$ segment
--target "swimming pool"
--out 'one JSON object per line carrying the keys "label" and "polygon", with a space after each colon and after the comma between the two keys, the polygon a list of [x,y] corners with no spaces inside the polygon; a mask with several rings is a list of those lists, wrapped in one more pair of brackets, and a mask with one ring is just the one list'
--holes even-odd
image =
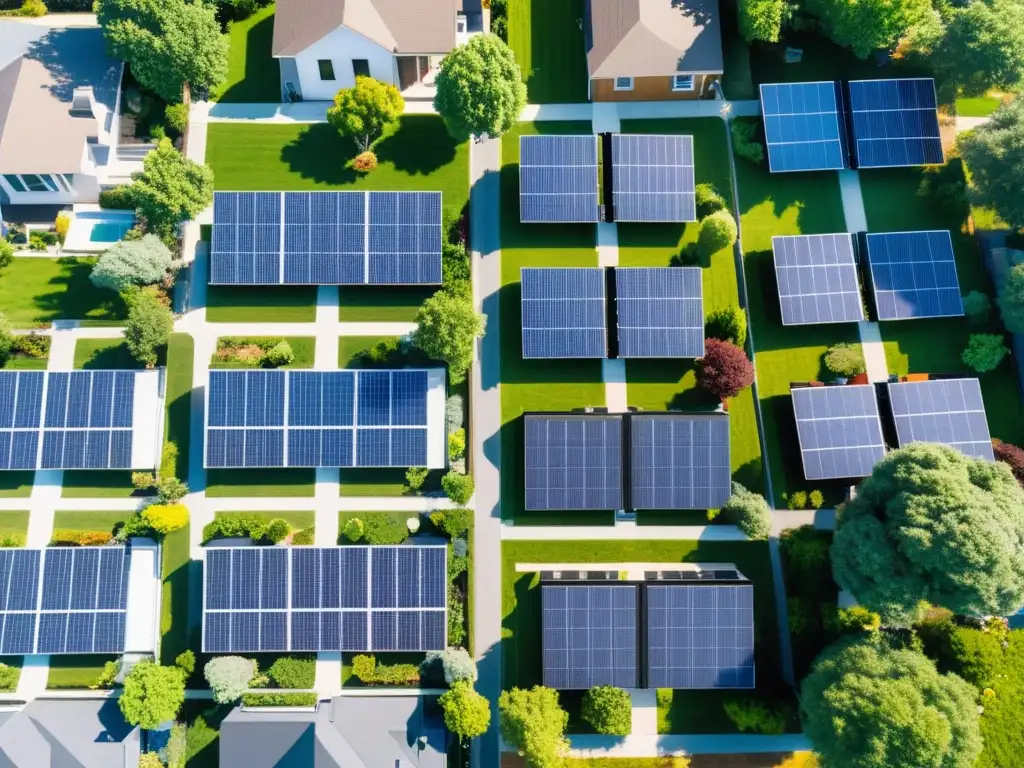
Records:
{"label": "swimming pool", "polygon": [[121,240],[126,232],[135,225],[135,214],[130,211],[104,210],[75,211],[65,242],[63,250],[73,252],[98,252]]}

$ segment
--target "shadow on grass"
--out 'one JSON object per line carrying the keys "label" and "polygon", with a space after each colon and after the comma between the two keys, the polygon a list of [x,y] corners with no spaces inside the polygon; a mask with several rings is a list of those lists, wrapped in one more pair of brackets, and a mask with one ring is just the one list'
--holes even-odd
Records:
{"label": "shadow on grass", "polygon": [[62,269],[60,274],[49,280],[47,285],[53,287],[53,291],[34,296],[32,302],[38,311],[40,320],[65,319],[117,320],[125,316],[126,308],[120,296],[112,291],[97,288],[89,279],[94,263],[71,257],[66,257],[57,260]]}
{"label": "shadow on grass", "polygon": [[280,83],[279,64],[272,54],[272,45],[275,15],[272,13],[252,26],[246,33],[244,73],[243,79],[227,88],[216,101],[241,103],[252,102],[280,102]]}
{"label": "shadow on grass", "polygon": [[[103,369],[139,369],[145,367],[129,353],[127,343],[123,342],[115,345],[97,348],[82,362],[81,368],[88,370]],[[162,364],[166,357],[166,348],[162,348],[159,354],[158,364]],[[79,341],[79,345],[89,340],[84,339]]]}
{"label": "shadow on grass", "polygon": [[450,163],[455,159],[456,151],[460,143],[449,134],[442,121],[431,115],[411,115],[402,117],[399,129],[380,139],[373,148],[380,162],[393,164],[396,170],[411,175],[427,175]]}

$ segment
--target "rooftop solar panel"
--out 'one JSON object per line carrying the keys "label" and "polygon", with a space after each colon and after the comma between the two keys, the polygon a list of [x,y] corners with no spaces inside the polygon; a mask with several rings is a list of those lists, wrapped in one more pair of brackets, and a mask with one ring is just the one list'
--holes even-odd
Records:
{"label": "rooftop solar panel", "polygon": [[622,417],[617,415],[527,414],[525,418],[525,462],[526,510],[617,510],[623,508],[623,470]]}
{"label": "rooftop solar panel", "polygon": [[995,461],[979,380],[970,379],[946,379],[888,384],[889,400],[895,422],[900,447],[916,442],[935,443],[952,446],[967,455]]}
{"label": "rooftop solar panel", "polygon": [[866,477],[870,474],[876,462],[883,458],[885,450],[876,398],[873,385],[832,386],[793,388],[791,392],[805,478],[811,480]]}
{"label": "rooftop solar panel", "polygon": [[841,169],[847,167],[847,147],[841,90],[836,81],[802,83],[762,84],[760,88],[770,171],[777,172]]}
{"label": "rooftop solar panel", "polygon": [[667,267],[663,268],[615,268],[618,345],[618,356],[624,358],[659,357],[683,357],[698,358],[704,355],[704,322],[701,269],[696,267]]}
{"label": "rooftop solar panel", "polygon": [[610,685],[627,689],[639,687],[638,673],[637,622],[638,586],[629,584],[604,585],[582,584],[543,584],[541,588],[543,661],[543,685],[560,690],[581,690],[600,685]]}
{"label": "rooftop solar panel", "polygon": [[622,222],[687,222],[696,220],[693,144],[692,136],[664,135],[615,134],[611,137],[612,159],[612,184],[614,220]]}
{"label": "rooftop solar panel", "polygon": [[850,81],[849,88],[854,154],[858,168],[868,168],[910,166],[942,163],[944,159],[939,128],[934,80],[929,78]]}
{"label": "rooftop solar panel", "polygon": [[522,338],[524,358],[603,358],[607,356],[607,330],[604,270],[596,268],[521,268],[522,301]]}
{"label": "rooftop solar panel", "polygon": [[700,509],[717,509],[723,505],[731,493],[731,477],[729,431],[729,418],[727,414],[665,414],[649,415],[638,413],[630,417],[630,507],[637,510]]}
{"label": "rooftop solar panel", "polygon": [[825,234],[819,235],[773,236],[772,243],[783,325],[846,322],[856,322],[864,319],[863,306],[860,290],[852,234]]}
{"label": "rooftop solar panel", "polygon": [[916,232],[870,233],[866,235],[867,254],[875,299],[878,320],[894,320],[933,317],[963,316],[963,308],[950,232],[941,230]]}
{"label": "rooftop solar panel", "polygon": [[520,137],[520,218],[521,222],[546,223],[597,222],[599,217],[597,136],[592,135],[540,135]]}

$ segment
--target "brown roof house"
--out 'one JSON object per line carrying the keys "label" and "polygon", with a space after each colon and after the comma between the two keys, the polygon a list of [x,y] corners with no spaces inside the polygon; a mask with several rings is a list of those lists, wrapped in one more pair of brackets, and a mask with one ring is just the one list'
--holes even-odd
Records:
{"label": "brown roof house", "polygon": [[590,99],[594,101],[693,99],[713,96],[712,85],[724,73],[718,0],[588,0],[585,27]]}
{"label": "brown roof house", "polygon": [[481,28],[480,0],[278,0],[275,14],[272,53],[280,62],[283,99],[331,100],[339,89],[353,87],[356,76],[369,76],[398,86],[406,98],[432,98],[434,78],[442,57]]}

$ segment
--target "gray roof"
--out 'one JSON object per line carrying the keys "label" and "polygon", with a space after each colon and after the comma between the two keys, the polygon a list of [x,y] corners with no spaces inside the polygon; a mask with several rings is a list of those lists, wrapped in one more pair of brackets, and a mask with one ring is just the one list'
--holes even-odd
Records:
{"label": "gray roof", "polygon": [[106,56],[102,31],[97,27],[53,28],[13,21],[0,21],[0,173],[80,173],[87,139],[98,136],[98,121],[90,116],[72,116],[70,109],[75,87],[93,87],[94,99],[107,107],[105,130],[110,130],[123,64]]}
{"label": "gray roof", "polygon": [[278,0],[275,15],[272,51],[274,56],[295,56],[342,25],[360,34],[390,51],[401,54],[420,53],[448,53],[456,44],[456,18],[460,5],[459,0]]}
{"label": "gray roof", "polygon": [[670,76],[678,72],[719,73],[723,72],[723,57],[717,0],[588,0],[588,67],[591,78]]}
{"label": "gray roof", "polygon": [[19,712],[0,723],[0,768],[108,768],[137,764],[139,751],[139,730],[127,724],[121,715],[116,699],[67,700],[53,700],[37,699],[27,705]]}

